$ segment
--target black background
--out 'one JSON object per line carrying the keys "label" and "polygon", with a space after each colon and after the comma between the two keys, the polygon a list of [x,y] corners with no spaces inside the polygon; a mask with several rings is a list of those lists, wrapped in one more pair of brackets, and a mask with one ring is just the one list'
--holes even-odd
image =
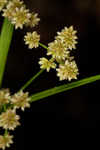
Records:
{"label": "black background", "polygon": [[[61,30],[65,26],[70,27],[68,26],[73,25],[78,32],[78,42],[77,49],[74,54],[79,70],[80,74],[78,78],[79,79],[95,75],[100,73],[100,57],[99,53],[100,49],[100,40],[99,36],[100,32],[100,0],[52,0],[26,0],[25,2],[28,8],[39,13],[39,17],[42,19],[39,25],[36,29],[32,29],[24,28],[24,30],[15,30],[10,51],[7,62],[3,83],[3,87],[9,87],[12,93],[17,91],[25,82],[37,72],[39,71],[39,67],[38,62],[40,57],[45,56],[46,52],[43,48],[39,48],[31,50],[28,49],[26,45],[24,45],[23,37],[27,31],[31,31],[36,30],[41,34],[41,42],[47,45],[47,43],[53,41],[56,32]],[[46,98],[40,101],[32,103],[31,108],[26,110],[24,113],[20,112],[19,113],[21,116],[21,127],[17,128],[15,132],[15,146],[11,149],[25,149],[26,146],[29,146],[29,150],[34,143],[34,137],[37,141],[45,133],[48,133],[52,129],[57,130],[57,127],[63,126],[65,131],[72,129],[95,128],[99,128],[100,124],[100,102],[99,93],[100,81],[78,88],[74,89],[70,91]],[[30,94],[53,87],[60,84],[67,83],[67,81],[59,82],[54,70],[49,73],[44,72],[27,90]],[[40,134],[41,130],[43,133]],[[63,129],[61,127],[59,130]],[[30,139],[31,134],[32,138]],[[2,24],[0,21],[0,25]]]}

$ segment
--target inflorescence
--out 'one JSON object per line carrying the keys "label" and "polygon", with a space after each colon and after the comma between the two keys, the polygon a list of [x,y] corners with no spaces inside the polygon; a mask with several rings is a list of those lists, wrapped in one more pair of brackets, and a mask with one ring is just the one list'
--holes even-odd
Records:
{"label": "inflorescence", "polygon": [[0,10],[4,11],[3,12],[2,16],[6,17],[10,20],[12,24],[14,24],[16,29],[19,28],[21,28],[22,29],[24,25],[27,26],[31,27],[35,27],[37,25],[40,20],[38,17],[38,14],[33,12],[32,13],[29,11],[30,10],[26,8],[26,6],[23,1],[17,0],[0,0]]}
{"label": "inflorescence", "polygon": [[[59,78],[59,80],[68,80],[77,79],[78,71],[78,70],[74,57],[71,56],[71,51],[74,49],[76,49],[77,40],[77,36],[76,35],[77,31],[73,29],[73,26],[68,27],[70,28],[65,27],[62,31],[57,33],[57,36],[56,36],[54,41],[48,44],[47,52],[47,56],[51,57],[50,59],[44,58],[46,57],[40,58],[39,64],[41,69],[46,69],[48,73],[49,72],[51,68],[55,69]],[[38,23],[40,20],[37,13],[31,13],[26,7],[26,6],[23,1],[17,0],[0,0],[0,10],[4,11],[3,12],[3,16],[8,18],[11,22],[11,23],[15,25],[15,29],[19,28],[22,29],[24,25],[25,26],[34,27],[39,24]],[[35,31],[31,32],[27,32],[25,36],[24,37],[25,44],[28,45],[28,48],[31,49],[39,47],[40,41],[40,35]]]}
{"label": "inflorescence", "polygon": [[0,127],[5,130],[4,135],[0,136],[0,148],[2,148],[4,150],[5,148],[11,146],[9,145],[13,143],[12,137],[13,139],[13,136],[9,134],[10,129],[11,130],[15,130],[17,126],[21,125],[20,124],[19,119],[20,119],[19,115],[16,114],[17,109],[20,109],[24,111],[26,109],[24,108],[30,107],[30,100],[28,92],[24,93],[23,91],[18,91],[20,92],[13,94],[15,95],[11,95],[9,90],[7,89],[1,89],[0,92]]}
{"label": "inflorescence", "polygon": [[[73,56],[71,55],[72,49],[76,49],[77,39],[77,34],[76,36],[77,31],[73,29],[73,26],[68,27],[70,28],[65,27],[61,32],[57,32],[57,37],[56,35],[54,41],[49,43],[47,47],[41,43],[40,42],[40,35],[35,31],[31,32],[27,32],[25,36],[24,37],[24,41],[27,46],[28,44],[28,48],[31,49],[41,46],[47,50],[46,52],[48,52],[46,54],[48,58],[42,57],[39,61],[40,68],[49,72],[51,68],[55,70],[57,73],[58,78],[59,76],[59,80],[66,80],[70,81],[73,79],[77,79],[77,75],[79,74],[77,66]],[[16,110],[20,108],[23,112],[26,108],[30,107],[30,99],[29,94],[28,92],[24,93],[23,91],[18,91],[20,92],[13,94],[15,95],[11,95],[9,89],[1,89],[0,92],[0,126],[4,131],[5,129],[4,135],[0,135],[0,149],[6,150],[5,149],[6,147],[10,147],[10,144],[14,143],[13,142],[13,137],[9,132],[10,130],[14,130],[16,127],[20,125],[19,119],[20,119],[19,115],[17,115]],[[15,27],[15,29],[19,29],[17,28],[23,29],[23,27],[28,27],[33,28],[37,25],[39,24],[40,18],[38,18],[38,14],[34,12],[31,13],[29,9],[27,9],[27,8],[23,1],[19,0],[0,0],[0,11],[2,11],[2,16],[6,17]]]}
{"label": "inflorescence", "polygon": [[73,26],[72,26],[68,28],[66,27],[60,32],[57,33],[57,36],[56,36],[54,41],[48,44],[47,52],[47,56],[51,56],[51,59],[47,60],[49,59],[42,57],[44,58],[40,58],[39,64],[41,65],[40,68],[42,69],[46,69],[48,71],[51,69],[49,68],[54,68],[57,72],[57,76],[58,76],[60,80],[67,80],[71,81],[73,79],[77,79],[77,75],[79,74],[78,71],[78,69],[74,59],[75,58],[71,56],[71,53],[72,49],[76,49],[77,39],[77,35],[76,37],[77,30],[76,32],[73,28]]}

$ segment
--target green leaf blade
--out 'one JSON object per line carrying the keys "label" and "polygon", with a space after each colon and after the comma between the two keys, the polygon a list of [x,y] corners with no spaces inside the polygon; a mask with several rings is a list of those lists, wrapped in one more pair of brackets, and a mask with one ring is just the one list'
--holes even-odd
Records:
{"label": "green leaf blade", "polygon": [[1,87],[4,71],[6,63],[6,61],[8,53],[12,38],[14,27],[8,20],[6,17],[4,20],[3,26],[1,31],[0,40],[0,85]]}
{"label": "green leaf blade", "polygon": [[99,80],[100,80],[100,75],[96,75],[96,76],[89,77],[81,80],[66,84],[56,87],[43,91],[32,95],[31,98],[31,102],[37,101],[44,98],[57,94],[62,92],[67,91],[71,89],[85,85],[96,81]]}

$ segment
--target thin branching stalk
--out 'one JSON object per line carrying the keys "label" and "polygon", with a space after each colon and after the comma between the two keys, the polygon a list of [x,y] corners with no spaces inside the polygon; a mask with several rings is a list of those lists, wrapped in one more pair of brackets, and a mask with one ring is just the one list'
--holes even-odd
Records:
{"label": "thin branching stalk", "polygon": [[19,90],[25,90],[34,80],[42,74],[44,70],[40,70],[40,71],[27,82],[26,82],[24,86],[20,88],[22,89]]}
{"label": "thin branching stalk", "polygon": [[48,50],[48,47],[45,45],[39,42],[39,45],[45,49]]}

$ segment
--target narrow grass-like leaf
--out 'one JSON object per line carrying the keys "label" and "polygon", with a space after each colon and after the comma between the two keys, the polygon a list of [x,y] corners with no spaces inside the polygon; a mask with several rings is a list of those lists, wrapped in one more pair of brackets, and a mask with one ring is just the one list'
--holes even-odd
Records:
{"label": "narrow grass-like leaf", "polygon": [[12,38],[13,32],[14,27],[13,26],[8,20],[9,19],[5,18],[4,21],[0,36],[0,88],[1,86],[3,77],[5,66],[8,53]]}
{"label": "narrow grass-like leaf", "polygon": [[55,94],[63,92],[77,87],[88,84],[94,82],[98,80],[100,80],[100,75],[96,75],[96,76],[89,77],[81,80],[66,84],[56,87],[43,91],[32,95],[31,98],[31,102],[37,101],[44,98],[51,96]]}

